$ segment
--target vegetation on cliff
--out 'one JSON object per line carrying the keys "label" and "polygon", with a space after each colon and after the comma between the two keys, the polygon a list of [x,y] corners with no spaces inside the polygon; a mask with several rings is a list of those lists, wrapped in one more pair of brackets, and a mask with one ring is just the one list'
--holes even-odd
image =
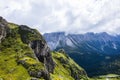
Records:
{"label": "vegetation on cliff", "polygon": [[[87,80],[87,76],[84,70],[80,67],[70,58],[66,54],[62,52],[50,52],[50,50],[42,36],[37,30],[33,29],[30,28],[24,25],[17,25],[12,23],[8,23],[7,21],[0,18],[0,58],[0,79],[5,80],[45,80],[79,80],[84,79],[82,80]],[[52,53],[52,55],[50,54]]]}

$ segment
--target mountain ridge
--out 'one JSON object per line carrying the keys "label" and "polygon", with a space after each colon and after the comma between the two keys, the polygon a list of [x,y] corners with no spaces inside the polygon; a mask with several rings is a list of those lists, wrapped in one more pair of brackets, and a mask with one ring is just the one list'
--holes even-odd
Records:
{"label": "mountain ridge", "polygon": [[[51,44],[50,43],[54,42],[54,44],[57,44],[53,46],[58,46],[57,45],[59,46],[59,42],[62,41],[66,43],[66,44],[70,42],[71,41],[72,42],[76,44],[78,44],[76,43],[75,42],[80,41],[78,43],[79,43],[83,41],[93,41],[91,40],[98,41],[105,41],[103,42],[112,41],[116,41],[120,42],[119,38],[120,40],[120,35],[115,35],[117,36],[113,35],[109,35],[109,34],[105,32],[99,33],[93,33],[91,32],[83,34],[71,34],[65,35],[65,32],[55,32],[51,33],[45,33],[44,36],[50,47],[51,48],[53,49],[51,50],[55,49],[55,47],[53,48]],[[117,46],[115,44],[111,45],[115,48]],[[56,40],[58,42],[55,42]],[[75,41],[76,39],[77,41]],[[49,36],[51,37],[48,37]],[[74,42],[73,41],[74,39]]]}
{"label": "mountain ridge", "polygon": [[[60,34],[55,33],[57,35],[54,35],[54,33],[50,33],[46,35],[47,34],[44,34],[44,38],[45,38],[48,44],[52,50],[57,50],[61,48],[62,48],[67,52],[69,56],[73,59],[86,70],[89,76],[93,76],[105,74],[110,73],[115,73],[120,74],[119,71],[120,65],[117,64],[119,64],[120,50],[120,35],[112,35],[105,33],[107,32],[99,33],[95,33],[77,34],[71,34],[65,35],[65,32],[64,35],[62,31],[61,35],[59,31],[58,33]],[[52,45],[51,47],[51,43],[55,43],[55,47],[53,44]],[[108,66],[106,69],[105,67],[108,65]],[[55,36],[53,38],[52,34],[53,35]],[[112,66],[112,67],[109,66],[113,65]]]}

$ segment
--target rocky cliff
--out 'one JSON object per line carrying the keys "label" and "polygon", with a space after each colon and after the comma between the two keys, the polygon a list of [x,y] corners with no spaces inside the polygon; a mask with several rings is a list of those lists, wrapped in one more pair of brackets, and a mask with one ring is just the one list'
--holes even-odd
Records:
{"label": "rocky cliff", "polygon": [[0,18],[0,43],[1,41],[1,40],[5,38],[7,34],[7,33],[9,30],[8,29],[6,20],[1,17]]}
{"label": "rocky cliff", "polygon": [[58,80],[56,79],[63,80],[78,80],[82,79],[86,80],[87,78],[87,76],[84,70],[80,67],[70,58],[64,53],[64,54],[56,52],[51,52],[46,42],[42,36],[37,30],[29,28],[28,26],[24,25],[19,25],[11,23],[8,22],[1,17],[0,18],[0,42],[1,40],[0,47],[0,79],[7,80],[47,80]]}
{"label": "rocky cliff", "polygon": [[[45,64],[45,66],[48,71],[49,72],[53,73],[54,67],[55,65],[53,61],[52,57],[50,53],[50,49],[47,44],[45,40],[43,38],[41,34],[38,33],[40,32],[35,31],[37,30],[31,29],[29,27],[22,25],[20,26],[19,27],[19,31],[21,35],[21,38],[24,43],[28,43],[29,45],[33,50],[35,54],[39,61],[40,61]],[[35,36],[35,40],[34,38]]]}

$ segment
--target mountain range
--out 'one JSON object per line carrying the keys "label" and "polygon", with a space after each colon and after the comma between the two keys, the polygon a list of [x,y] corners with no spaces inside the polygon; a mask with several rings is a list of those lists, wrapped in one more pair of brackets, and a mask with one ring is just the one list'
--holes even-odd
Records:
{"label": "mountain range", "polygon": [[47,33],[43,35],[40,34],[38,30],[30,28],[29,26],[25,25],[20,25],[6,21],[4,18],[0,17],[0,80],[102,80],[110,78],[110,79],[119,80],[120,78],[120,55],[119,50],[120,48],[119,35],[113,36],[106,33],[98,33],[74,34],[70,34],[66,35],[65,32]]}
{"label": "mountain range", "polygon": [[111,35],[105,32],[100,33],[96,33],[90,32],[83,34],[67,34],[67,36],[65,32],[55,32],[51,33],[46,33],[45,32],[44,37],[47,42],[49,46],[52,50],[64,49],[69,56],[73,59],[87,71],[88,75],[92,77],[95,76],[111,73],[114,74],[120,74],[120,35]]}

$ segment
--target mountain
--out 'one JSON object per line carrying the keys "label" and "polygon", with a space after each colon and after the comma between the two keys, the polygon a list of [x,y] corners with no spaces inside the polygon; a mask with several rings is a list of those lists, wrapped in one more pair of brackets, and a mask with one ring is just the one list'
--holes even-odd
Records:
{"label": "mountain", "polygon": [[43,37],[37,30],[29,28],[28,26],[24,25],[19,25],[12,23],[7,22],[6,20],[1,17],[0,18],[0,80],[79,80],[83,79],[84,80],[88,80],[88,78],[86,73],[83,68],[82,68],[75,63],[63,50],[59,50],[58,52],[55,51],[51,52],[44,38]]}
{"label": "mountain", "polygon": [[85,34],[70,34],[66,35],[65,32],[55,32],[53,33],[46,33],[44,34],[44,38],[45,38],[49,46],[52,50],[57,50],[63,48],[68,54],[71,58],[75,60],[75,62],[76,62],[84,68],[88,74],[88,76],[92,76],[91,77],[100,75],[112,73],[113,74],[120,74],[120,35],[116,35],[114,36],[109,34],[105,32],[101,33],[94,33],[90,32]]}

